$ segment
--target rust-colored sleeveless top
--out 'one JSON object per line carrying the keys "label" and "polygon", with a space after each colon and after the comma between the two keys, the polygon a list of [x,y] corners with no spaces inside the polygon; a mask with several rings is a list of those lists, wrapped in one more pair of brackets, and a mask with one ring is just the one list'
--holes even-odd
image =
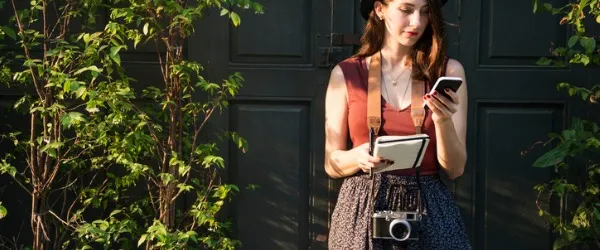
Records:
{"label": "rust-colored sleeveless top", "polygon": [[[351,57],[339,63],[344,75],[348,94],[348,120],[349,132],[353,146],[356,147],[369,142],[369,136],[367,122],[367,99],[368,71],[366,61],[364,58]],[[381,96],[382,111],[381,115],[382,123],[379,135],[410,135],[415,134],[415,127],[411,118],[410,105],[408,108],[401,110],[392,106]],[[422,132],[427,134],[431,138],[421,165],[421,174],[425,175],[438,173],[440,167],[437,158],[436,138],[435,127],[431,117],[431,111],[426,108],[426,113],[422,128]],[[390,174],[401,175],[415,175],[415,169],[407,169],[405,170],[394,171]],[[426,82],[425,88],[428,93],[432,86]]]}

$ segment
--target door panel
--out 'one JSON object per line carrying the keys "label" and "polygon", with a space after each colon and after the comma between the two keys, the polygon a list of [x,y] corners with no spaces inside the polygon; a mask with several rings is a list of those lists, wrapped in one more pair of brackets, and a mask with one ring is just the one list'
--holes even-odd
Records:
{"label": "door panel", "polygon": [[[233,145],[222,145],[221,151],[228,167],[227,180],[240,186],[241,192],[234,197],[228,212],[234,222],[234,236],[242,241],[243,249],[290,249],[325,248],[329,214],[328,179],[323,169],[324,137],[324,97],[330,69],[318,60],[320,48],[327,48],[331,21],[330,2],[317,0],[280,1],[269,0],[260,2],[266,9],[264,16],[237,10],[241,15],[241,26],[235,28],[224,18],[215,13],[198,23],[198,30],[205,31],[190,39],[188,47],[189,57],[205,65],[207,78],[215,82],[234,72],[240,72],[245,79],[245,85],[226,111],[211,123],[213,131],[225,129],[237,131],[248,141],[248,151],[244,154]],[[245,188],[248,184],[259,185],[254,191]]]}
{"label": "door panel", "polygon": [[474,180],[478,188],[475,194],[473,207],[477,210],[473,219],[474,225],[476,249],[550,249],[550,235],[544,222],[538,218],[534,200],[538,194],[532,189],[533,185],[548,180],[552,173],[546,170],[532,169],[530,164],[535,159],[531,156],[540,152],[539,149],[522,156],[521,152],[531,147],[532,143],[541,140],[546,136],[548,131],[555,131],[562,127],[564,105],[558,104],[536,104],[485,102],[476,102],[477,112],[477,130],[477,148],[471,158],[475,158],[475,164],[470,165],[475,173]]}
{"label": "door panel", "polygon": [[250,101],[236,101],[232,107],[229,126],[243,135],[250,143],[248,154],[239,153],[229,155],[230,172],[229,176],[231,181],[242,187],[252,184],[261,185],[255,192],[243,192],[235,201],[235,208],[236,222],[240,231],[240,237],[245,249],[307,249],[308,224],[309,218],[308,208],[310,175],[308,170],[310,164],[308,138],[306,137],[310,132],[309,120],[310,108],[310,102]]}
{"label": "door panel", "polygon": [[[559,68],[534,65],[540,56],[552,56],[549,51],[551,44],[564,44],[569,31],[558,25],[558,18],[547,14],[533,14],[531,1],[494,1],[462,1],[460,6],[460,52],[458,58],[465,67],[469,89],[468,164],[464,175],[455,181],[456,198],[463,214],[474,249],[550,249],[552,237],[543,220],[538,216],[535,201],[538,194],[532,189],[535,185],[551,179],[554,173],[552,169],[540,169],[532,167],[534,159],[545,151],[539,145],[531,150],[534,143],[545,140],[548,133],[561,131],[566,125],[571,115],[578,115],[583,110],[580,104],[571,102],[563,92],[556,91],[556,84],[561,81],[586,82],[580,76],[581,70],[569,67]],[[552,4],[565,4],[565,0],[556,0]],[[557,25],[548,26],[549,22]]]}

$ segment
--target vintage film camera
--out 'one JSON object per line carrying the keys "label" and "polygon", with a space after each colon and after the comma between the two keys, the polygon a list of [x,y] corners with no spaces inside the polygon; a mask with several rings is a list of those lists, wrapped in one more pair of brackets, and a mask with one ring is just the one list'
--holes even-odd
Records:
{"label": "vintage film camera", "polygon": [[373,238],[380,239],[392,239],[397,241],[418,240],[420,227],[421,214],[417,211],[381,211],[373,214],[372,218],[373,228]]}

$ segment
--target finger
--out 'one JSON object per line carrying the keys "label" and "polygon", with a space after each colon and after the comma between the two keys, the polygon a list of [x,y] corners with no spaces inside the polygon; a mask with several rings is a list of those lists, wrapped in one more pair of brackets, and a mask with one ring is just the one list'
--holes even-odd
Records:
{"label": "finger", "polygon": [[451,115],[448,110],[446,106],[440,103],[439,100],[436,99],[428,95],[425,98],[428,107],[435,113],[442,116],[447,116]]}
{"label": "finger", "polygon": [[371,169],[375,168],[375,165],[371,166],[362,166],[360,169],[364,170],[362,171],[368,173],[369,171],[370,173]]}
{"label": "finger", "polygon": [[447,104],[453,103],[453,100],[440,93],[437,91],[433,91],[432,96],[437,99],[441,101],[442,103]]}
{"label": "finger", "polygon": [[394,161],[390,160],[385,160],[385,159],[383,160],[379,163],[375,164],[375,167],[374,168],[388,167],[394,164]]}
{"label": "finger", "polygon": [[367,161],[362,160],[362,161],[359,162],[359,166],[361,166],[361,168],[368,169],[373,168],[375,165],[375,163]]}
{"label": "finger", "polygon": [[367,159],[368,162],[373,163],[378,163],[382,162],[383,159],[379,157],[371,156],[369,155]]}
{"label": "finger", "polygon": [[[439,94],[438,93],[438,97],[431,96],[431,95],[427,98],[430,104],[438,109],[439,111],[444,113],[445,114],[450,114],[450,115],[456,112],[456,105],[452,103],[451,103],[447,105],[442,102],[439,98],[444,98],[443,96],[439,96]],[[448,102],[449,102],[448,99],[444,99]]]}
{"label": "finger", "polygon": [[440,103],[447,107],[449,107],[452,105],[452,101],[439,93],[440,92],[434,91],[430,96],[435,100],[430,100],[433,102]]}
{"label": "finger", "polygon": [[459,104],[459,100],[458,95],[457,93],[448,88],[447,87],[444,91],[449,97],[450,95],[450,97],[454,103]]}
{"label": "finger", "polygon": [[436,91],[434,91],[433,96],[437,101],[447,107],[448,109],[451,113],[455,113],[457,110],[457,106],[458,106],[454,101],[449,99],[443,95]]}

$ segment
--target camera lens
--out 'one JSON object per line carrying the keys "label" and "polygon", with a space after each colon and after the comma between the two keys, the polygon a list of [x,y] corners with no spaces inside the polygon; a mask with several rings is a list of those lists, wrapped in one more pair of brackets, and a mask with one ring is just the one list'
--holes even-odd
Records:
{"label": "camera lens", "polygon": [[393,236],[398,238],[402,238],[406,237],[406,236],[409,232],[408,228],[404,225],[402,224],[398,224],[391,228]]}
{"label": "camera lens", "polygon": [[403,241],[409,238],[411,231],[411,227],[409,223],[405,220],[401,219],[394,219],[390,224],[389,228],[389,232],[392,238],[398,241]]}

